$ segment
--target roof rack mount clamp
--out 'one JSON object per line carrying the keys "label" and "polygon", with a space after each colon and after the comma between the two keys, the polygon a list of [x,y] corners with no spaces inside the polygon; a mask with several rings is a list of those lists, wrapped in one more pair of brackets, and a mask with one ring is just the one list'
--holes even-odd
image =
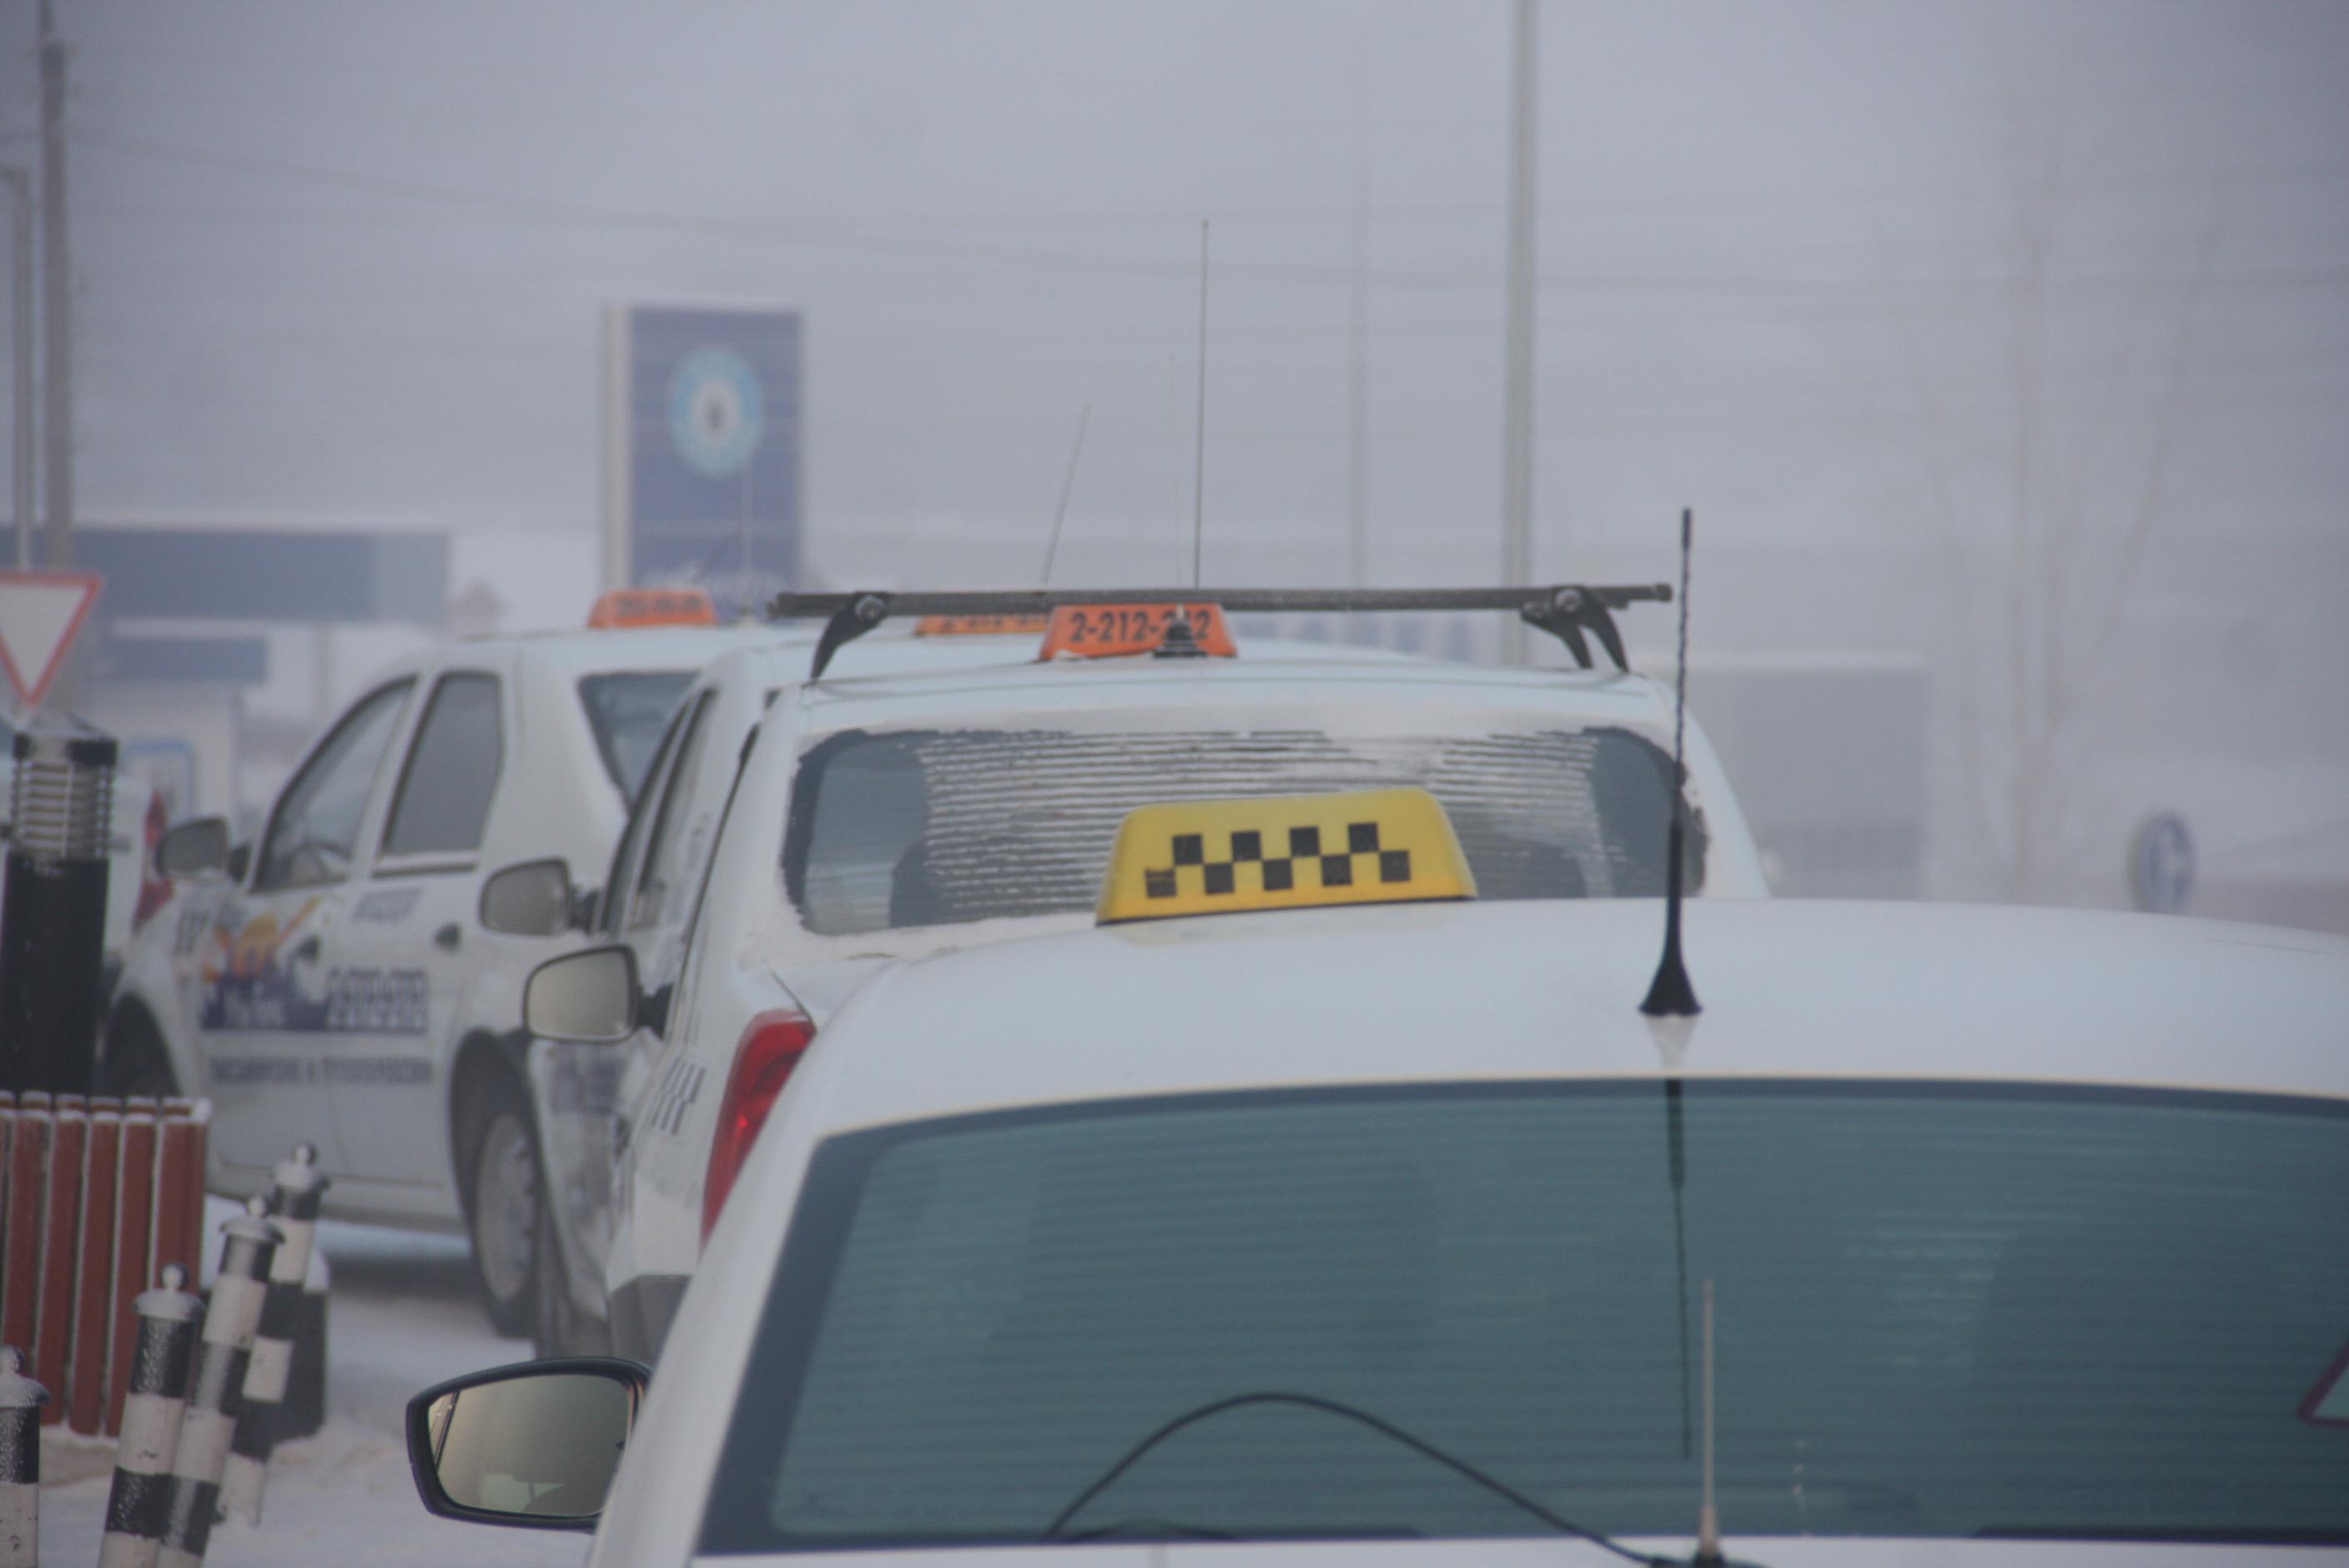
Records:
{"label": "roof rack mount clamp", "polygon": [[814,651],[809,680],[819,680],[840,647],[882,624],[891,614],[890,595],[878,593],[864,593],[847,597],[828,619]]}
{"label": "roof rack mount clamp", "polygon": [[1599,594],[1570,585],[1558,588],[1546,597],[1525,604],[1519,614],[1525,622],[1558,638],[1571,653],[1581,669],[1591,669],[1595,664],[1584,633],[1586,629],[1596,635],[1619,672],[1629,672],[1625,647],[1608,605]]}

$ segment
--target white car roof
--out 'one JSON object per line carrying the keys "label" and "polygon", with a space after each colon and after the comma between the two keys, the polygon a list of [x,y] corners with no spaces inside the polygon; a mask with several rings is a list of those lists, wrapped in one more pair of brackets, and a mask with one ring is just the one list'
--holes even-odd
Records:
{"label": "white car roof", "polygon": [[1202,694],[1274,683],[1351,683],[1386,695],[1475,686],[1514,706],[1522,698],[1541,706],[1567,704],[1628,721],[1670,719],[1663,686],[1644,676],[1617,672],[1510,668],[1454,663],[1328,645],[1246,644],[1238,657],[1172,660],[1146,656],[1040,662],[1030,656],[1006,664],[944,663],[934,672],[881,670],[809,684],[801,697],[820,727],[845,727],[866,721],[862,714],[823,711],[836,706],[932,699],[936,708],[999,707],[1037,709],[1061,703],[1074,707],[1125,704],[1144,688]]}
{"label": "white car roof", "polygon": [[570,630],[463,639],[449,645],[446,658],[460,662],[466,650],[512,646],[526,660],[573,676],[632,669],[698,669],[729,651],[795,640],[812,644],[812,635],[757,623],[713,626],[659,626]]}
{"label": "white car roof", "polygon": [[[1178,662],[1146,657],[1039,662],[1040,637],[1028,634],[925,636],[893,628],[845,644],[835,655],[820,685],[844,694],[862,691],[874,680],[940,675],[976,669],[1032,672],[1046,681],[1062,678],[1092,667],[1153,667],[1163,674],[1178,667]],[[1244,665],[1315,663],[1386,667],[1429,665],[1425,658],[1380,648],[1247,636],[1240,635],[1240,654],[1233,660],[1180,661],[1181,665],[1206,663]],[[774,686],[807,682],[817,633],[796,622],[791,627],[743,655],[763,665],[762,678]]]}
{"label": "white car roof", "polygon": [[823,1131],[1030,1103],[1343,1082],[1684,1075],[2025,1080],[2205,1088],[2349,1098],[2349,1057],[2337,1048],[2349,1007],[2349,941],[2292,931],[2175,918],[1975,906],[1691,899],[1684,909],[1687,965],[1704,1011],[1693,1021],[1656,1023],[1637,1011],[1660,957],[1663,906],[1655,900],[1410,904],[1240,914],[1123,924],[939,955],[879,975],[823,1033],[799,1083]]}

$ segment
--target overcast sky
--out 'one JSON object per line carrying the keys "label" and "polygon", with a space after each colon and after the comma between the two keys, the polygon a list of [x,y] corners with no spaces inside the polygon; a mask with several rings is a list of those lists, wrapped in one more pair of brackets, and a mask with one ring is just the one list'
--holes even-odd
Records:
{"label": "overcast sky", "polygon": [[[604,307],[626,300],[766,302],[806,318],[805,565],[819,581],[906,584],[1032,582],[1081,409],[1092,409],[1057,580],[1177,579],[1189,569],[1201,221],[1212,222],[1205,504],[1209,577],[1325,583],[1346,575],[1353,290],[1363,287],[1368,555],[1373,582],[1475,581],[1497,574],[1510,8],[1505,0],[674,4],[57,0],[68,45],[82,516],[454,529],[457,587],[492,587],[513,626],[575,624],[598,574]],[[1942,778],[1976,789],[1981,841],[1935,830],[1946,860],[1992,859],[2017,777],[2060,764],[2108,776],[2058,803],[2096,869],[2147,803],[2193,801],[2213,838],[2349,847],[2337,806],[2349,774],[2349,7],[2329,1],[1588,5],[1546,0],[1541,14],[1536,571],[1543,577],[1666,575],[1677,510],[1700,515],[1701,652],[1857,651],[1926,661]],[[34,5],[0,14],[0,156],[34,155]],[[290,663],[263,702],[316,700]]]}
{"label": "overcast sky", "polygon": [[[74,63],[72,198],[82,349],[80,484],[85,513],[444,523],[591,541],[600,508],[598,308],[612,299],[748,299],[796,304],[808,317],[807,500],[813,561],[875,569],[858,541],[945,540],[1015,582],[1033,569],[1081,406],[1093,406],[1064,556],[1076,573],[1166,570],[1187,557],[1199,221],[1212,219],[1207,491],[1211,560],[1296,580],[1328,578],[1344,551],[1353,203],[1358,165],[1368,194],[1369,505],[1376,575],[1484,574],[1496,562],[1509,8],[1506,4],[764,4],[734,5],[58,2]],[[2195,312],[2185,374],[2248,427],[2186,462],[2187,482],[2252,487],[2270,524],[2338,517],[2349,399],[2349,9],[2328,4],[1581,5],[1543,7],[1537,501],[1545,571],[1699,502],[1714,538],[1880,540],[1917,525],[1923,449],[1944,428],[1961,469],[1999,433],[1968,421],[2013,390],[2013,280],[2045,232],[2044,346],[2034,385],[2056,420],[2118,398],[2140,423],[2177,377],[2176,325]],[[2,133],[24,155],[34,117],[30,0],[17,0]]]}

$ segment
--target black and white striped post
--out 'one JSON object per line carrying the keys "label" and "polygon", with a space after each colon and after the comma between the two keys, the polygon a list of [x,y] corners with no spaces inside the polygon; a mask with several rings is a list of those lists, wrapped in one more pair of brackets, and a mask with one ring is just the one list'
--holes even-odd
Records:
{"label": "black and white striped post", "polygon": [[331,1274],[325,1250],[314,1246],[296,1313],[293,1357],[286,1394],[281,1407],[280,1441],[308,1435],[320,1431],[326,1421],[328,1307]]}
{"label": "black and white striped post", "polygon": [[39,1411],[50,1398],[45,1387],[24,1373],[25,1357],[16,1347],[0,1347],[0,1568],[38,1568]]}
{"label": "black and white striped post", "polygon": [[285,1427],[285,1409],[297,1336],[304,1319],[304,1295],[326,1177],[318,1168],[316,1147],[305,1141],[274,1168],[269,1213],[282,1234],[270,1265],[267,1288],[245,1379],[242,1404],[222,1485],[223,1515],[259,1523],[269,1459]]}
{"label": "black and white striped post", "polygon": [[225,1222],[222,1258],[202,1326],[193,1381],[172,1463],[164,1537],[156,1559],[159,1568],[200,1568],[219,1511],[220,1483],[231,1446],[248,1361],[266,1293],[266,1282],[280,1233],[265,1217],[266,1201],[257,1196],[249,1202],[247,1212]]}
{"label": "black and white striped post", "polygon": [[132,1306],[140,1326],[124,1406],[98,1568],[153,1568],[166,1527],[172,1462],[178,1447],[188,1383],[204,1307],[202,1298],[186,1290],[186,1271],[175,1263],[162,1269],[160,1287],[138,1295]]}

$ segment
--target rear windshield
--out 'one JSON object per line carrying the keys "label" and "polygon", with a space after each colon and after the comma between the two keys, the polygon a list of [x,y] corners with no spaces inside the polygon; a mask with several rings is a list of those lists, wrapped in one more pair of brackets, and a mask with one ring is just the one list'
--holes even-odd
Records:
{"label": "rear windshield", "polygon": [[693,678],[694,672],[688,671],[636,671],[591,676],[579,681],[579,695],[605,769],[625,799],[632,800],[661,738],[678,699]]}
{"label": "rear windshield", "polygon": [[1158,1099],[912,1123],[831,1140],[812,1163],[722,1454],[704,1552],[1032,1540],[1154,1431],[1197,1413],[1067,1520],[1064,1532],[1117,1538],[1543,1535],[1547,1526],[1392,1437],[1319,1404],[1221,1401],[1271,1391],[1339,1403],[1436,1447],[1576,1523],[1613,1535],[1693,1536],[1698,1521],[1703,1284],[1714,1287],[1719,1510],[1728,1545],[1771,1534],[2349,1542],[2349,1423],[2336,1379],[2349,1336],[2349,1106],[2285,1098],[2015,1085],[1694,1080],[1433,1085]]}
{"label": "rear windshield", "polygon": [[[784,852],[786,888],[808,930],[825,936],[1092,910],[1120,822],[1133,808],[1166,801],[1421,786],[1447,809],[1484,899],[1652,896],[1663,892],[1671,768],[1670,754],[1646,737],[1617,727],[1473,735],[1336,734],[1319,728],[1139,729],[1101,726],[838,732],[811,746],[800,761]],[[1704,834],[1693,817],[1686,885],[1702,885]]]}

